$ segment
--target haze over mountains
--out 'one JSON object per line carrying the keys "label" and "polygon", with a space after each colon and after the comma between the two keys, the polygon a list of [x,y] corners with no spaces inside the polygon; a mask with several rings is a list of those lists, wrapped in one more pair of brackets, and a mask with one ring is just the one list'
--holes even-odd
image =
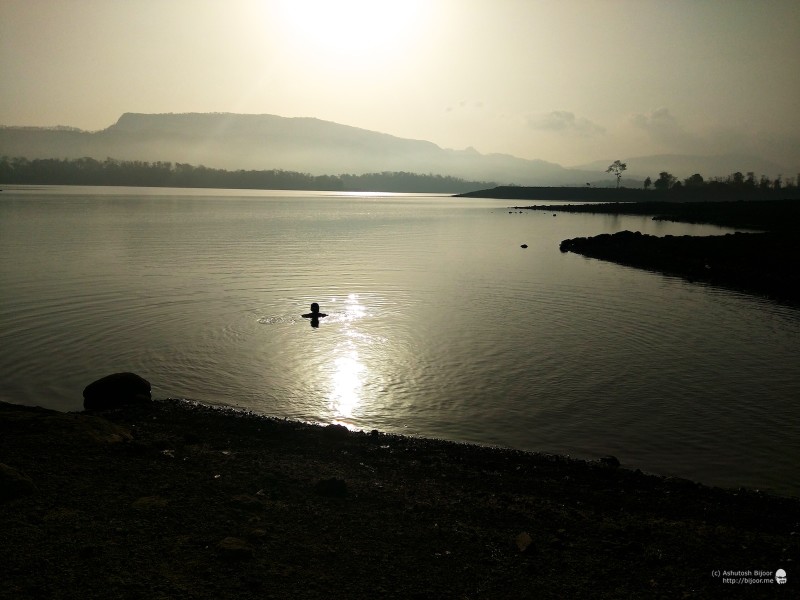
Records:
{"label": "haze over mountains", "polygon": [[[287,118],[274,115],[216,113],[152,114],[124,113],[116,123],[101,131],[90,132],[68,127],[0,127],[0,156],[35,158],[82,158],[177,162],[233,170],[281,169],[318,175],[394,171],[446,175],[471,180],[495,181],[500,184],[535,185],[615,185],[615,179],[604,171],[618,157],[610,157],[573,169],[542,160],[530,160],[503,154],[482,154],[471,148],[464,150],[444,149],[428,141],[407,139],[314,118]],[[735,155],[709,156],[660,155],[636,158],[620,158],[629,165],[622,185],[637,186],[647,175],[655,179],[660,171],[668,171],[680,178],[699,172],[705,177],[726,176],[736,171],[776,176],[780,174],[793,175],[779,165],[753,157]]]}

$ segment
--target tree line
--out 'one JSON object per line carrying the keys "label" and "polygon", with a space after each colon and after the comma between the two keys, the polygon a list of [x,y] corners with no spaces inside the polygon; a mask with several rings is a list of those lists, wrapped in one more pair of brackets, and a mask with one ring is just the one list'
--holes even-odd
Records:
{"label": "tree line", "polygon": [[784,182],[781,174],[772,181],[763,174],[757,181],[754,172],[749,172],[745,175],[739,171],[723,178],[716,177],[706,181],[701,174],[697,173],[681,181],[668,172],[662,171],[656,180],[652,181],[650,177],[646,178],[643,185],[644,189],[648,189],[652,185],[654,189],[665,190],[679,190],[683,188],[701,188],[705,186],[729,186],[742,189],[758,189],[762,191],[788,189],[797,189],[797,184],[800,180],[800,173],[797,179],[790,177]]}
{"label": "tree line", "polygon": [[[704,197],[727,199],[734,197],[738,199],[764,199],[797,195],[800,190],[800,172],[796,178],[790,177],[784,181],[781,175],[772,180],[763,175],[757,180],[754,172],[743,173],[738,171],[726,177],[715,177],[707,180],[698,172],[682,181],[668,171],[662,171],[654,182],[649,176],[643,181],[643,190],[647,191],[651,188],[673,199],[694,199]],[[627,164],[617,160],[608,167],[606,171],[612,173],[616,178],[617,188],[619,188],[622,174],[627,168]]]}
{"label": "tree line", "polygon": [[690,200],[708,198],[749,200],[800,197],[800,192],[798,188],[799,174],[797,179],[790,177],[784,181],[781,175],[772,180],[764,175],[757,179],[754,172],[743,173],[736,172],[726,177],[716,177],[706,180],[701,174],[696,173],[682,180],[663,170],[654,182],[649,176],[643,182],[643,189],[647,191],[650,187],[671,199],[682,200]]}
{"label": "tree line", "polygon": [[246,189],[403,192],[410,193],[456,193],[495,186],[496,182],[475,182],[449,176],[403,172],[388,172],[361,174],[317,175],[277,169],[267,170],[241,170],[231,171],[182,163],[134,161],[124,161],[108,158],[102,161],[87,157],[76,159],[32,159],[3,156],[0,160],[0,184],[73,185],[98,185],[123,186]]}

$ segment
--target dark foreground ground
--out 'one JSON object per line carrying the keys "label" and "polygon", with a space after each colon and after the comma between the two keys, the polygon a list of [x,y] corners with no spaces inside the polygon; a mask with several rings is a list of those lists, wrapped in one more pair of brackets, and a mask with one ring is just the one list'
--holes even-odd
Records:
{"label": "dark foreground ground", "polygon": [[[795,597],[800,579],[800,501],[748,491],[725,491],[615,467],[612,459],[591,464],[562,457],[323,427],[259,417],[165,400],[145,407],[107,412],[103,417],[60,413],[0,403],[0,501],[0,598],[149,598],[672,598]],[[755,579],[757,570],[768,571],[766,583],[724,583],[724,571],[750,571]],[[788,573],[788,584],[777,586],[772,575],[781,567]]]}
{"label": "dark foreground ground", "polygon": [[800,211],[800,200],[783,201],[713,202],[678,203],[656,202],[534,206],[524,208],[547,211],[647,215],[660,220],[711,224],[744,230],[734,234],[711,236],[656,236],[627,231],[561,241],[560,250],[685,278],[691,281],[715,285],[764,296],[788,304],[800,306]]}

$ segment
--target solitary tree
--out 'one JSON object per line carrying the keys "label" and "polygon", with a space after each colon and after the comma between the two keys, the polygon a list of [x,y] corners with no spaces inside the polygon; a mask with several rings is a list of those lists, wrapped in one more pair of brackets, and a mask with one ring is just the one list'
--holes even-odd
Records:
{"label": "solitary tree", "polygon": [[622,172],[627,169],[626,163],[623,163],[619,160],[617,160],[608,167],[606,171],[607,173],[611,172],[615,175],[617,182],[617,188],[619,188],[620,182],[622,176]]}
{"label": "solitary tree", "polygon": [[644,180],[643,185],[643,186],[646,191],[652,185],[652,181],[650,177],[649,176]]}

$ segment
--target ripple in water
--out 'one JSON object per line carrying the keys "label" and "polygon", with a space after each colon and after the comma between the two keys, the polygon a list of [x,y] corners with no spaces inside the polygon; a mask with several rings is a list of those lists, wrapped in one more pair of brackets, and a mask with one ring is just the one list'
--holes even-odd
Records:
{"label": "ripple in water", "polygon": [[[52,190],[3,194],[0,215],[0,275],[0,367],[5,375],[3,399],[69,410],[81,409],[81,391],[88,382],[112,371],[135,370],[152,382],[156,396],[184,397],[280,416],[589,457],[613,453],[627,466],[730,486],[747,485],[800,494],[794,465],[800,446],[792,426],[799,416],[800,376],[796,358],[800,321],[797,311],[731,292],[559,252],[559,240],[616,230],[658,227],[657,234],[710,233],[706,228],[591,216],[508,215],[502,202],[443,198],[393,198],[390,203],[355,198],[212,194],[174,196],[168,191],[104,196],[101,189],[65,194]],[[328,315],[315,329],[301,316],[315,300]]]}

